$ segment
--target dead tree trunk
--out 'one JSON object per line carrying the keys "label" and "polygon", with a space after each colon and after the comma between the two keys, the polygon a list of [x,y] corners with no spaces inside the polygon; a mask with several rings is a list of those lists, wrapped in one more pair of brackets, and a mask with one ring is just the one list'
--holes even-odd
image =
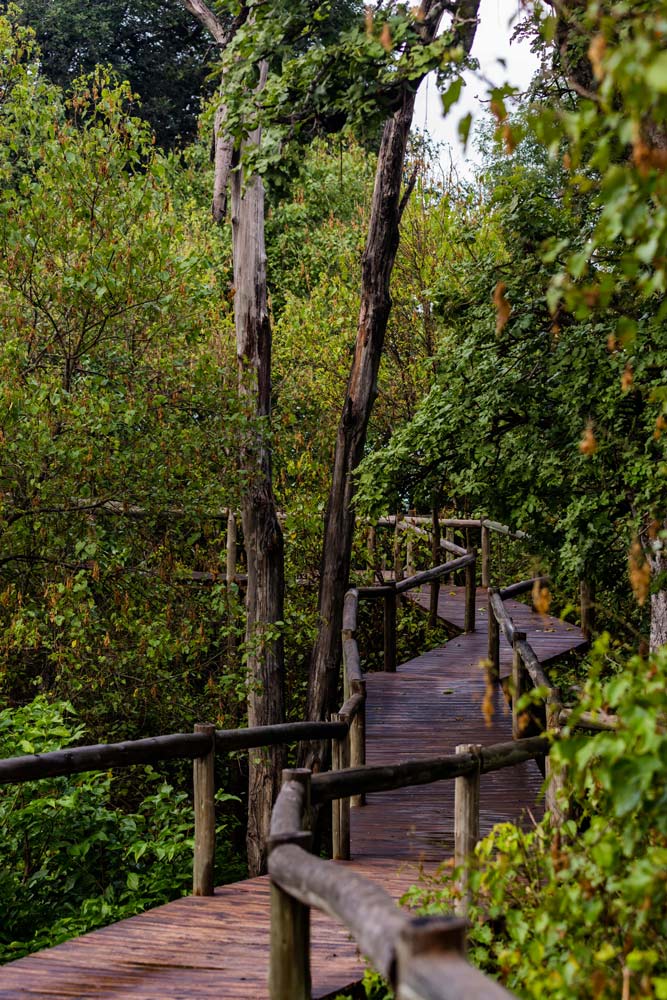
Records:
{"label": "dead tree trunk", "polygon": [[[248,725],[253,726],[268,725],[284,721],[284,668],[283,639],[275,624],[283,619],[284,569],[283,536],[277,517],[272,487],[271,456],[267,435],[271,408],[271,331],[267,303],[266,260],[264,230],[264,189],[260,177],[249,178],[244,189],[241,169],[232,176],[232,220],[235,294],[235,317],[240,394],[249,423],[242,449],[242,468],[246,481],[242,510],[243,529],[247,558],[247,624],[246,629],[248,704]],[[282,765],[281,748],[270,748],[250,754],[247,844],[249,874],[254,877],[265,869],[265,846],[273,803],[279,790]],[[257,143],[260,135],[253,134],[249,141]]]}
{"label": "dead tree trunk", "polygon": [[[363,455],[368,423],[377,391],[377,378],[391,305],[390,281],[399,241],[399,224],[410,190],[400,197],[407,141],[412,121],[418,79],[404,88],[402,104],[385,126],[378,158],[368,234],[362,262],[361,305],[354,357],[337,435],[332,479],[327,507],[320,571],[319,609],[319,633],[311,659],[308,698],[308,718],[323,720],[336,704],[340,658],[343,597],[348,584],[354,526],[353,496],[354,484],[353,474]],[[453,16],[454,42],[470,52],[476,29],[479,0],[461,0]],[[426,45],[436,37],[443,5],[425,0],[421,7],[422,40]],[[310,747],[303,756],[313,765],[321,754],[321,749]]]}
{"label": "dead tree trunk", "polygon": [[660,532],[667,529],[667,520],[658,526],[657,524],[653,533],[655,537],[650,540],[645,550],[651,571],[651,579],[660,583],[653,589],[650,598],[650,630],[649,647],[652,652],[667,644],[667,584],[663,581],[667,581],[667,542],[660,536]]}

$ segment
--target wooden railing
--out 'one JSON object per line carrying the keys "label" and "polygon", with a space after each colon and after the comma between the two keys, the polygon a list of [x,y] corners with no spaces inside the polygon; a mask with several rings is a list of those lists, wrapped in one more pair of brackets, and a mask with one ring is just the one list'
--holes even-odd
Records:
{"label": "wooden railing", "polygon": [[[214,889],[215,848],[215,752],[230,752],[310,740],[331,739],[335,745],[347,745],[350,725],[342,709],[341,716],[329,722],[299,722],[232,730],[217,730],[213,724],[197,724],[193,733],[171,734],[132,741],[76,747],[0,760],[0,785],[23,782],[96,770],[152,764],[171,759],[193,759],[194,820],[193,896],[213,895]],[[339,757],[342,767],[346,762]]]}
{"label": "wooden railing", "polygon": [[[398,1000],[463,1000],[475,996],[498,1000],[511,994],[465,962],[465,914],[469,898],[465,865],[479,839],[479,783],[481,774],[534,759],[548,761],[554,734],[573,717],[570,710],[563,707],[558,689],[552,685],[525,633],[517,629],[503,602],[545,583],[545,578],[526,580],[501,590],[489,589],[489,681],[499,683],[499,646],[501,629],[514,651],[511,680],[513,742],[488,747],[467,744],[456,746],[456,754],[374,767],[365,766],[365,714],[366,688],[357,641],[358,610],[361,599],[382,599],[385,603],[385,670],[396,670],[396,596],[426,584],[437,585],[442,578],[462,568],[466,571],[465,631],[474,631],[477,554],[438,537],[438,545],[456,557],[448,563],[373,587],[355,587],[346,594],[343,619],[344,706],[333,718],[348,723],[348,732],[338,741],[331,773],[313,775],[307,770],[284,771],[282,789],[273,812],[268,864],[272,883],[272,919],[270,977],[270,1000],[310,1000],[310,909],[320,909],[344,923],[362,952],[395,990]],[[455,781],[454,833],[455,862],[462,872],[460,915],[450,918],[415,918],[397,909],[389,894],[367,879],[309,853],[311,834],[307,831],[311,806],[333,803],[333,859],[350,859],[350,806],[363,806],[366,794],[450,779]],[[545,708],[545,733],[536,737],[521,738],[520,696],[531,686],[541,690]],[[482,585],[490,586],[490,532],[497,531],[519,538],[527,536],[484,518],[442,521],[443,526],[481,529]],[[556,823],[561,819],[559,794],[564,776],[553,772],[548,775],[546,804]],[[614,718],[577,714],[576,723],[589,728],[614,728]],[[428,518],[405,518],[410,529],[424,535]],[[387,526],[403,527],[396,519],[386,519]]]}
{"label": "wooden railing", "polygon": [[[283,786],[273,811],[268,866],[272,882],[271,945],[269,983],[271,1000],[310,1000],[310,909],[322,910],[343,923],[357,943],[359,949],[396,992],[398,1000],[462,1000],[477,996],[495,1000],[512,996],[505,989],[464,961],[466,921],[460,918],[416,918],[398,909],[387,892],[366,878],[310,853],[311,835],[307,828],[311,806],[331,802],[333,806],[365,794],[445,780],[455,780],[455,859],[461,862],[469,857],[479,837],[479,784],[481,775],[548,754],[550,743],[544,736],[525,740],[486,747],[467,745],[457,747],[457,754],[374,767],[366,766],[313,775],[306,769],[283,771]],[[461,885],[462,913],[467,907],[467,884]]]}

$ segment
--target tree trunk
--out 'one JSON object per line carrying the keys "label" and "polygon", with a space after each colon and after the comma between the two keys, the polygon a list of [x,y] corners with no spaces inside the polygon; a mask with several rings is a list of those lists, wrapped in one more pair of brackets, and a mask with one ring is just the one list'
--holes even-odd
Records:
{"label": "tree trunk", "polygon": [[[283,619],[284,567],[282,533],[276,514],[271,475],[271,456],[267,436],[271,405],[271,332],[267,305],[266,260],[264,232],[264,189],[260,177],[249,178],[243,191],[243,176],[239,169],[232,177],[232,215],[235,297],[235,316],[240,394],[249,424],[241,449],[242,468],[246,481],[242,510],[244,538],[247,555],[247,624],[246,631],[248,699],[248,722],[250,726],[267,725],[284,721],[284,670],[283,639],[274,626]],[[265,844],[269,829],[271,808],[279,790],[283,751],[277,747],[250,753],[247,844],[249,874],[253,877],[266,869]],[[257,143],[260,137],[256,132],[248,141]]]}
{"label": "tree trunk", "polygon": [[[399,227],[405,199],[401,201],[401,185],[407,141],[411,125],[419,79],[404,89],[402,105],[385,125],[378,158],[367,241],[362,261],[361,306],[353,361],[337,435],[332,478],[327,508],[320,571],[319,610],[319,631],[310,666],[308,701],[308,717],[313,720],[324,719],[336,707],[340,656],[343,599],[348,583],[355,520],[352,505],[354,490],[353,474],[363,456],[368,423],[377,391],[377,378],[391,305],[390,281],[399,241]],[[453,17],[454,45],[460,44],[468,54],[474,39],[480,0],[461,0]],[[438,4],[423,0],[421,41],[427,45],[436,37],[439,23]],[[316,766],[324,748],[308,747],[301,755],[303,761]]]}
{"label": "tree trunk", "polygon": [[214,177],[212,207],[212,218],[218,224],[222,224],[225,220],[227,204],[227,194],[234,153],[234,144],[232,139],[225,133],[224,126],[226,111],[224,105],[220,105],[215,115],[214,128]]}
{"label": "tree trunk", "polygon": [[[667,644],[667,542],[659,536],[659,532],[655,531],[656,536],[648,546],[647,556],[651,570],[651,577],[653,581],[660,577],[658,588],[651,593],[650,618],[650,635],[649,642],[650,650],[654,651],[660,647]],[[667,520],[659,527],[663,530],[667,530]]]}
{"label": "tree trunk", "polygon": [[399,240],[400,196],[404,157],[415,103],[415,94],[406,92],[402,106],[385,125],[378,160],[368,236],[362,262],[362,283],[361,304],[355,353],[338,430],[332,479],[325,522],[325,533],[320,569],[319,611],[320,627],[311,662],[308,698],[308,719],[324,719],[336,702],[340,653],[343,599],[348,581],[355,519],[352,504],[354,485],[352,474],[363,456],[368,422],[376,393],[377,378],[391,302],[389,284]]}

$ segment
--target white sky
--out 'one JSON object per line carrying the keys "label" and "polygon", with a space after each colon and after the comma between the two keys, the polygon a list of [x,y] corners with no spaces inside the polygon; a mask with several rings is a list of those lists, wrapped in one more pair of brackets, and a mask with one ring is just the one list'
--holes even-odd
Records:
{"label": "white sky", "polygon": [[[510,43],[513,25],[521,7],[521,0],[481,0],[480,18],[472,53],[479,61],[481,74],[497,85],[507,81],[524,90],[539,64],[526,41]],[[476,159],[472,135],[465,157],[458,136],[457,127],[459,120],[469,111],[478,119],[484,114],[484,108],[480,101],[486,99],[487,85],[474,74],[465,74],[466,84],[459,101],[450,111],[447,118],[443,118],[441,101],[432,75],[422,85],[418,94],[413,125],[421,131],[427,131],[435,141],[447,143],[451,149],[451,157],[459,172],[466,174]],[[450,153],[443,151],[443,159],[448,163]],[[499,58],[506,61],[506,67],[499,63]]]}

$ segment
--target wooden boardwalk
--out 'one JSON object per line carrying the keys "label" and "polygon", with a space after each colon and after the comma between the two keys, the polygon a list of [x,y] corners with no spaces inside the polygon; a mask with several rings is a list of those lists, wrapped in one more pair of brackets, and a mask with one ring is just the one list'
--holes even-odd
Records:
{"label": "wooden boardwalk", "polygon": [[[269,940],[269,883],[266,877],[220,887],[213,897],[182,899],[0,968],[0,1000],[195,1000],[214,996],[220,1000],[264,1000],[267,996]],[[401,665],[396,674],[377,673],[367,677],[367,763],[380,763],[452,752],[458,743],[490,744],[511,739],[511,722],[501,694],[494,693],[492,718],[487,722],[482,711],[485,682],[479,663],[487,657],[486,592],[479,590],[477,605],[477,632],[452,639],[444,646]],[[417,863],[436,864],[451,855],[453,847],[453,782],[445,782],[371,795],[366,806],[351,811],[353,869],[381,883],[396,899],[417,879]],[[313,997],[329,997],[361,978],[364,966],[346,930],[324,915],[313,912],[312,949]],[[534,761],[483,776],[480,793],[482,834],[501,820],[519,820],[529,810],[538,815],[541,777]],[[549,617],[536,615],[524,604],[508,602],[509,610],[543,662],[585,644],[580,630]],[[463,628],[463,589],[442,587],[438,613],[447,623]],[[501,667],[510,668],[511,650],[501,639]],[[416,598],[427,605],[428,594]]]}

